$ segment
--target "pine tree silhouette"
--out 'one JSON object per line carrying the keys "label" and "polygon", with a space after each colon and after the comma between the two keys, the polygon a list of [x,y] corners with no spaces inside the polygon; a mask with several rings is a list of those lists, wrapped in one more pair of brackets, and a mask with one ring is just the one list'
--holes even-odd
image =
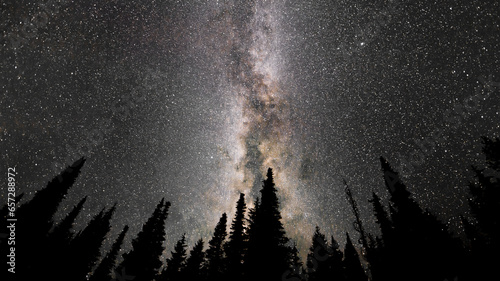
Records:
{"label": "pine tree silhouette", "polygon": [[55,226],[48,236],[51,246],[59,245],[62,247],[67,247],[67,246],[73,237],[73,233],[71,232],[74,223],[77,217],[82,210],[83,206],[87,199],[87,195],[79,201],[79,202],[68,214],[60,223]]}
{"label": "pine tree silhouette", "polygon": [[184,274],[185,280],[201,280],[204,276],[202,270],[202,266],[205,261],[205,254],[203,250],[204,246],[204,243],[203,239],[199,239],[193,248],[190,252],[189,257],[186,262],[186,265],[184,269]]}
{"label": "pine tree silhouette", "polygon": [[243,270],[244,280],[251,280],[252,276],[255,275],[254,269],[258,266],[258,258],[259,252],[256,247],[262,244],[260,240],[263,236],[260,230],[260,225],[258,222],[258,214],[260,210],[260,200],[258,196],[254,201],[254,207],[249,209],[248,226],[247,231],[248,243],[248,247],[244,257]]}
{"label": "pine tree silhouette", "polygon": [[267,177],[263,183],[263,187],[261,191],[261,200],[254,210],[250,211],[249,244],[248,251],[245,260],[245,278],[249,280],[263,279],[264,280],[277,280],[288,273],[292,270],[291,257],[291,249],[285,245],[288,241],[281,220],[281,215],[279,209],[279,203],[273,177],[272,169],[268,168]]}
{"label": "pine tree silhouette", "polygon": [[305,269],[303,267],[303,263],[300,258],[299,256],[299,252],[297,248],[295,242],[294,245],[291,250],[291,261],[292,267],[288,272],[290,273],[282,275],[282,280],[284,280],[305,281],[307,278]]}
{"label": "pine tree silhouette", "polygon": [[225,244],[226,262],[228,270],[227,275],[228,280],[232,280],[241,279],[243,271],[243,260],[246,249],[247,238],[245,230],[245,210],[246,212],[245,195],[241,193],[237,203],[235,216],[232,222],[228,242]]}
{"label": "pine tree silhouette", "polygon": [[64,267],[60,272],[64,274],[63,277],[68,280],[86,280],[92,269],[96,264],[99,259],[101,246],[106,236],[111,228],[110,221],[116,209],[116,204],[107,211],[103,210],[93,218],[83,230],[78,233],[72,241],[71,241],[63,263]]}
{"label": "pine tree silhouette", "polygon": [[[381,156],[381,163],[387,189],[390,193],[391,209],[391,218],[393,225],[393,235],[383,241],[389,252],[384,256],[391,257],[392,279],[397,280],[403,279],[412,280],[434,280],[441,281],[446,278],[457,273],[461,259],[463,259],[460,243],[448,232],[447,227],[428,211],[423,211],[415,201],[411,198],[411,194],[401,180],[398,173],[392,169],[388,162]],[[415,272],[409,276],[408,272]]]}
{"label": "pine tree silhouette", "polygon": [[165,221],[168,215],[168,210],[170,206],[170,202],[165,202],[164,197],[156,207],[152,215],[143,226],[142,229],[132,241],[132,249],[123,255],[123,260],[117,268],[115,272],[129,276],[133,276],[134,281],[150,281],[157,275],[158,271],[162,265],[160,258],[164,249],[163,244],[165,237]]}
{"label": "pine tree silhouette", "polygon": [[325,234],[321,233],[320,229],[317,225],[312,239],[312,244],[309,250],[307,257],[307,266],[309,281],[314,281],[327,280],[330,274],[328,261],[330,257],[330,250],[326,240]]}
{"label": "pine tree silhouette", "polygon": [[343,262],[345,271],[346,280],[351,281],[366,281],[368,280],[360,261],[359,255],[356,250],[350,238],[348,233],[346,233],[346,244],[344,252],[344,258]]}
{"label": "pine tree silhouette", "polygon": [[35,193],[34,197],[28,202],[20,206],[17,211],[17,217],[24,222],[19,224],[19,230],[29,229],[29,240],[39,237],[44,237],[47,232],[52,228],[52,217],[56,212],[60,203],[64,198],[70,188],[74,183],[79,174],[81,169],[85,162],[85,158],[81,158],[61,172],[61,174],[51,180],[45,188]]}
{"label": "pine tree silhouette", "polygon": [[330,276],[329,280],[344,281],[346,281],[345,277],[345,273],[343,261],[343,254],[338,243],[332,235],[331,238],[329,256],[328,262],[329,276]]}
{"label": "pine tree silhouette", "polygon": [[353,224],[354,229],[360,234],[359,242],[361,243],[363,247],[362,252],[364,252],[368,247],[368,242],[366,232],[363,226],[360,216],[359,210],[357,206],[357,203],[353,197],[352,193],[345,179],[344,180],[345,190],[348,201],[351,206],[353,213],[355,217],[355,221]]}
{"label": "pine tree silhouette", "polygon": [[373,206],[373,210],[376,220],[375,222],[379,225],[383,239],[389,242],[391,242],[392,231],[393,231],[392,223],[389,218],[388,214],[381,202],[380,199],[374,191],[372,194],[372,200],[370,200]]}
{"label": "pine tree silhouette", "polygon": [[472,169],[475,175],[475,181],[469,182],[469,189],[471,196],[469,199],[469,204],[474,221],[470,221],[464,218],[462,218],[467,237],[470,242],[469,254],[468,261],[475,270],[470,270],[466,279],[486,279],[490,276],[496,275],[496,265],[500,263],[500,258],[497,253],[500,251],[500,220],[497,214],[500,213],[500,142],[499,138],[491,139],[482,136],[483,147],[482,151],[486,158],[486,168],[483,169],[473,166]]}
{"label": "pine tree silhouette", "polygon": [[16,243],[23,246],[17,248],[16,270],[20,273],[16,277],[26,280],[31,280],[40,274],[40,261],[44,259],[44,248],[47,242],[47,233],[53,227],[52,217],[56,212],[60,203],[76,180],[86,160],[82,157],[64,170],[56,177],[49,182],[46,187],[35,193],[33,198],[19,207],[16,213],[18,221],[16,225]]}
{"label": "pine tree silhouette", "polygon": [[172,253],[171,251],[171,257],[167,259],[166,268],[162,272],[158,279],[160,281],[179,281],[184,280],[183,275],[186,264],[186,247],[187,249],[185,233],[183,234],[180,240],[176,244]]}
{"label": "pine tree silhouette", "polygon": [[250,209],[249,210],[249,215],[247,221],[248,228],[247,229],[247,238],[249,239],[249,243],[254,243],[257,239],[256,235],[258,232],[257,230],[259,226],[257,222],[257,215],[260,205],[260,200],[258,196],[254,201],[254,207]]}
{"label": "pine tree silhouette", "polygon": [[37,266],[37,270],[40,276],[49,276],[54,275],[53,270],[53,264],[55,263],[62,264],[67,261],[66,259],[69,255],[68,251],[70,243],[73,238],[72,228],[75,221],[82,209],[88,197],[84,197],[79,202],[47,235],[47,244],[42,245],[45,255],[45,259],[39,260],[36,265]]}
{"label": "pine tree silhouette", "polygon": [[207,280],[220,280],[225,275],[224,252],[223,247],[225,239],[227,235],[226,227],[227,221],[227,215],[224,213],[221,217],[217,225],[216,225],[212,239],[209,242],[209,247],[206,252],[206,258],[205,269],[207,276]]}
{"label": "pine tree silhouette", "polygon": [[112,277],[113,270],[116,264],[116,259],[126,234],[129,228],[126,224],[113,244],[110,250],[102,260],[97,267],[93,272],[93,273],[89,279],[91,281],[111,281]]}
{"label": "pine tree silhouette", "polygon": [[355,217],[355,221],[353,222],[353,226],[354,230],[358,232],[360,236],[358,242],[362,245],[361,252],[361,259],[368,262],[366,265],[368,274],[371,274],[371,263],[376,261],[379,258],[374,256],[376,249],[371,247],[368,242],[369,240],[369,236],[366,232],[363,225],[357,203],[352,194],[351,190],[347,184],[346,180],[344,179],[345,190],[347,198],[352,210]]}
{"label": "pine tree silhouette", "polygon": [[[368,201],[371,202],[373,206],[373,212],[376,220],[375,221],[379,226],[381,233],[381,238],[379,237],[375,238],[371,237],[370,240],[369,252],[371,257],[369,261],[371,274],[373,280],[393,280],[391,268],[395,261],[392,259],[399,259],[394,254],[396,251],[394,247],[399,247],[394,242],[398,240],[394,236],[393,226],[387,212],[381,202],[380,199],[374,191],[372,194],[372,199]],[[392,212],[396,212],[393,209]]]}

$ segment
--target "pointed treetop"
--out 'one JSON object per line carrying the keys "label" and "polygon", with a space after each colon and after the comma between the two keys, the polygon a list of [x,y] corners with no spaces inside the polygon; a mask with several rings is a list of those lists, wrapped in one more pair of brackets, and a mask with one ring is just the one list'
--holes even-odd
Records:
{"label": "pointed treetop", "polygon": [[263,189],[270,188],[270,189],[274,189],[275,185],[273,175],[272,168],[268,168],[268,169],[267,173],[266,178],[263,182]]}
{"label": "pointed treetop", "polygon": [[380,158],[382,169],[382,171],[391,170],[392,172],[392,168],[387,160],[382,156]]}
{"label": "pointed treetop", "polygon": [[348,232],[346,232],[346,244],[351,244],[352,246],[352,241],[351,240]]}
{"label": "pointed treetop", "polygon": [[108,219],[109,218],[110,220],[113,215],[116,209],[117,202],[115,202],[113,206],[104,214],[104,217]]}
{"label": "pointed treetop", "polygon": [[86,161],[86,158],[85,157],[81,157],[81,158],[74,162],[71,166],[71,168],[75,168],[79,169],[83,166]]}
{"label": "pointed treetop", "polygon": [[240,194],[237,204],[240,202],[242,202],[244,205],[245,201],[244,203],[245,198],[245,194],[241,192],[240,193]]}
{"label": "pointed treetop", "polygon": [[267,178],[272,180],[273,179],[273,175],[272,168],[268,168],[267,175],[266,174]]}
{"label": "pointed treetop", "polygon": [[[64,177],[68,177],[68,175],[75,174],[77,177],[80,172],[81,169],[86,161],[86,157],[81,157],[81,158],[75,161],[71,166],[67,166],[60,174],[55,177],[52,181],[53,183],[57,178],[57,181],[61,183],[64,181]],[[75,179],[73,179],[71,184],[73,183],[76,178],[75,176]]]}
{"label": "pointed treetop", "polygon": [[408,197],[410,194],[407,190],[405,185],[401,179],[398,173],[394,170],[392,168],[389,163],[385,158],[381,157],[380,157],[382,169],[386,187],[392,196],[396,195],[404,197]]}

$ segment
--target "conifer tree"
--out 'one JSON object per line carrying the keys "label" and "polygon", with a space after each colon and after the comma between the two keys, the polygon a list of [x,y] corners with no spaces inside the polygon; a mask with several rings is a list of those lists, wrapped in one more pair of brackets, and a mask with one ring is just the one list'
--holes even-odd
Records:
{"label": "conifer tree", "polygon": [[143,226],[142,229],[132,241],[132,249],[123,255],[123,260],[115,271],[126,276],[133,276],[134,281],[150,281],[156,276],[162,264],[160,258],[164,249],[163,244],[165,237],[165,221],[168,215],[168,210],[170,206],[170,202],[165,202],[164,197],[156,207],[152,215]]}
{"label": "conifer tree", "polygon": [[176,244],[172,253],[171,251],[171,257],[167,259],[166,268],[162,272],[158,280],[163,281],[179,281],[184,280],[182,273],[184,273],[184,269],[186,265],[186,248],[187,248],[185,235],[184,233],[179,241]]}
{"label": "conifer tree", "polygon": [[[452,237],[447,227],[428,211],[423,211],[415,201],[411,198],[411,194],[401,180],[398,173],[392,169],[389,163],[381,156],[381,162],[386,186],[390,194],[390,202],[391,216],[393,227],[391,231],[393,235],[384,239],[384,244],[389,245],[386,257],[392,257],[391,272],[393,280],[404,278],[410,280],[441,280],[456,274],[463,255],[459,241]],[[408,272],[416,272],[409,277]],[[420,269],[425,267],[425,271]]]}
{"label": "conifer tree", "polygon": [[359,255],[356,250],[350,238],[348,233],[346,233],[346,246],[344,252],[344,261],[343,259],[346,280],[351,281],[366,281],[368,280],[360,261]]}
{"label": "conifer tree", "polygon": [[359,210],[357,206],[357,202],[356,202],[348,185],[347,184],[346,180],[344,179],[345,190],[349,204],[351,205],[352,210],[355,217],[355,220],[353,224],[354,229],[360,234],[360,238],[359,241],[362,245],[365,251],[368,247],[368,242],[366,232],[364,229],[360,216]]}
{"label": "conifer tree", "polygon": [[110,281],[112,278],[112,274],[116,263],[116,259],[126,234],[129,228],[126,224],[113,244],[110,250],[102,260],[94,271],[89,280],[92,281]]}
{"label": "conifer tree", "polygon": [[202,266],[205,260],[205,254],[203,250],[204,246],[204,242],[203,239],[199,239],[191,250],[184,269],[184,274],[185,280],[201,280],[204,275],[202,271]]}
{"label": "conifer tree", "polygon": [[246,207],[244,195],[245,194],[241,193],[237,203],[235,216],[232,222],[228,242],[225,244],[226,262],[228,270],[227,275],[230,280],[240,279],[243,271],[243,259],[246,247],[247,239],[245,231],[245,215]]}
{"label": "conifer tree", "polygon": [[[373,258],[369,259],[371,276],[373,280],[392,280],[395,279],[389,276],[392,272],[390,264],[395,264],[394,259],[399,259],[394,253],[396,252],[394,247],[398,247],[394,242],[398,239],[394,238],[394,232],[393,227],[387,212],[381,202],[380,199],[374,191],[372,194],[372,199],[368,201],[371,202],[373,206],[373,212],[376,220],[374,221],[378,224],[381,231],[381,238],[379,237],[374,238],[370,237],[369,255]],[[392,210],[393,214],[396,211]]]}
{"label": "conifer tree", "polygon": [[[247,231],[247,238],[250,240],[247,242],[257,244],[256,241],[257,238],[256,235],[258,233],[257,228],[258,230],[259,225],[257,222],[257,214],[259,211],[260,204],[260,200],[257,196],[254,201],[254,207],[250,209],[249,210],[249,215],[247,221],[248,226]],[[250,249],[250,244],[249,247]]]}
{"label": "conifer tree", "polygon": [[320,281],[328,279],[329,275],[329,268],[328,259],[330,258],[329,247],[327,243],[325,235],[321,233],[320,229],[317,225],[312,239],[312,244],[309,250],[307,257],[307,266],[309,281]]}
{"label": "conifer tree", "polygon": [[[482,151],[486,158],[486,163],[487,167],[484,169],[480,169],[476,167],[472,167],[474,173],[477,180],[469,184],[469,188],[472,198],[468,201],[473,215],[480,225],[481,231],[487,233],[490,238],[498,238],[500,234],[500,219],[496,216],[492,216],[491,214],[500,212],[500,179],[498,175],[500,171],[500,141],[498,138],[490,139],[486,137],[482,137],[483,145]],[[497,243],[500,239],[496,239]]]}
{"label": "conifer tree", "polygon": [[225,239],[227,235],[226,227],[227,223],[227,215],[224,213],[221,217],[215,228],[214,233],[212,238],[209,242],[209,247],[206,252],[206,258],[205,269],[207,276],[208,280],[219,280],[223,277],[225,273],[224,256],[224,252],[223,247]]}
{"label": "conifer tree", "polygon": [[52,266],[54,263],[63,264],[66,262],[69,254],[69,249],[70,243],[73,238],[73,232],[72,234],[73,225],[88,197],[84,197],[53,229],[47,236],[47,242],[40,246],[45,255],[45,259],[38,260],[36,264],[37,270],[41,276],[48,276],[53,275],[52,270],[53,272]]}
{"label": "conifer tree", "polygon": [[36,278],[39,273],[39,261],[43,259],[44,247],[46,244],[46,236],[48,232],[52,227],[52,218],[68,191],[76,180],[85,162],[85,158],[82,157],[64,170],[56,177],[49,182],[46,187],[35,193],[34,197],[29,201],[23,204],[17,209],[16,216],[18,220],[16,227],[16,243],[23,246],[17,248],[17,263],[18,278],[28,280]]}
{"label": "conifer tree", "polygon": [[290,272],[290,277],[292,278],[286,278],[289,276],[285,274],[285,275],[282,276],[282,280],[288,280],[292,279],[296,281],[305,281],[306,279],[306,272],[303,267],[303,263],[300,258],[299,256],[299,252],[297,248],[295,242],[291,250],[291,261],[292,267],[289,272]]}
{"label": "conifer tree", "polygon": [[29,201],[18,208],[17,213],[20,222],[19,224],[20,230],[26,228],[27,232],[29,232],[29,240],[39,237],[44,237],[52,227],[52,217],[56,212],[60,203],[64,198],[70,188],[76,180],[85,162],[85,158],[81,158],[65,169],[56,177],[49,182],[45,188],[35,193],[34,197]]}
{"label": "conifer tree", "polygon": [[83,206],[87,199],[87,195],[81,199],[77,205],[70,211],[66,217],[62,219],[60,223],[55,226],[53,230],[49,233],[48,237],[50,241],[51,247],[57,247],[57,244],[62,247],[66,247],[69,243],[73,237],[72,231],[73,225],[77,217],[82,210]]}
{"label": "conifer tree", "polygon": [[111,230],[110,221],[116,209],[116,204],[106,212],[103,210],[91,220],[87,226],[83,230],[79,232],[71,242],[68,248],[66,259],[64,262],[64,269],[60,271],[66,275],[62,276],[67,279],[76,280],[86,280],[88,276],[100,257],[100,250],[107,233]]}
{"label": "conifer tree", "polygon": [[249,245],[247,254],[245,258],[245,278],[251,280],[261,279],[268,280],[277,280],[292,269],[291,260],[291,249],[285,245],[288,241],[281,220],[281,216],[279,208],[279,202],[271,168],[268,168],[267,177],[263,183],[263,187],[261,191],[261,200],[257,207],[250,214]]}
{"label": "conifer tree", "polygon": [[257,196],[254,201],[254,207],[249,210],[248,227],[247,231],[248,243],[248,247],[244,257],[243,270],[244,280],[250,280],[255,273],[254,270],[258,265],[259,259],[259,251],[256,249],[262,244],[261,240],[263,236],[259,230],[260,226],[258,222],[258,214],[260,211],[260,200]]}
{"label": "conifer tree", "polygon": [[388,214],[381,202],[380,199],[374,191],[372,194],[372,200],[370,200],[373,206],[373,210],[376,221],[375,221],[379,226],[381,231],[382,237],[382,239],[386,240],[387,242],[391,242],[391,238],[390,237],[392,234],[392,223],[389,218]]}
{"label": "conifer tree", "polygon": [[471,213],[474,219],[472,221],[462,218],[467,237],[470,242],[470,248],[469,263],[474,269],[469,274],[469,279],[487,279],[491,276],[496,275],[496,265],[500,263],[500,258],[497,253],[500,251],[500,220],[497,214],[500,213],[500,140],[497,138],[493,139],[482,137],[483,146],[482,151],[486,158],[486,167],[483,169],[473,166],[472,169],[475,175],[475,181],[469,183],[469,191],[471,195],[469,202]]}
{"label": "conifer tree", "polygon": [[345,276],[345,274],[343,262],[343,253],[340,249],[340,247],[338,243],[332,235],[331,238],[329,254],[328,265],[330,280],[342,281],[346,281]]}

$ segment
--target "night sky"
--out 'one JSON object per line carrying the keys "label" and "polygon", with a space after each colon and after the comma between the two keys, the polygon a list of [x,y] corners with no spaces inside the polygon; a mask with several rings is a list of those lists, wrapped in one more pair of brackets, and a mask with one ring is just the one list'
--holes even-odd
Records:
{"label": "night sky", "polygon": [[[353,217],[344,192],[343,177],[348,182],[359,205],[368,230],[376,232],[369,199],[373,190],[387,200],[379,159],[382,155],[399,171],[418,203],[436,213],[456,234],[461,232],[458,215],[468,213],[468,181],[472,179],[471,164],[483,166],[480,137],[500,135],[500,17],[500,1],[413,1],[393,0],[357,1],[333,0],[247,1],[172,1],[136,0],[132,1],[6,0],[1,2],[0,121],[0,144],[3,170],[16,165],[18,173],[18,193],[25,192],[28,199],[64,168],[82,156],[88,158],[80,176],[63,203],[57,218],[62,216],[85,195],[89,196],[76,229],[82,228],[102,207],[118,204],[109,241],[113,241],[125,223],[131,227],[126,248],[163,196],[172,203],[167,225],[166,253],[171,251],[175,242],[186,232],[190,248],[201,236],[207,241],[221,214],[227,212],[231,220],[240,191],[246,193],[249,207],[262,186],[263,175],[268,167],[273,167],[287,235],[296,241],[304,255],[316,225],[343,243],[345,231],[352,232]],[[430,146],[435,131],[442,133],[440,139]]]}

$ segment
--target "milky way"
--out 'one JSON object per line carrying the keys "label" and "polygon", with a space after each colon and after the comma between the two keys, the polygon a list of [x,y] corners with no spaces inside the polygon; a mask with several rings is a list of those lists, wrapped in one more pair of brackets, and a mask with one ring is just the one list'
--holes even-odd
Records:
{"label": "milky way", "polygon": [[[76,228],[81,228],[99,209],[119,202],[109,241],[127,224],[131,225],[126,248],[162,196],[173,203],[167,225],[166,256],[184,232],[191,246],[200,236],[208,240],[222,212],[232,217],[239,192],[245,193],[250,207],[260,190],[264,173],[269,166],[274,169],[285,229],[305,255],[315,225],[342,242],[346,231],[352,232],[353,217],[344,194],[343,178],[351,186],[367,228],[377,233],[368,201],[373,190],[386,200],[378,159],[383,155],[399,170],[418,203],[433,211],[457,233],[462,232],[458,214],[468,214],[467,183],[471,179],[470,164],[482,165],[480,135],[495,136],[500,132],[499,90],[486,85],[484,81],[500,82],[499,5],[498,1],[416,1],[321,1],[228,1],[61,1],[49,0],[42,3],[2,1],[0,132],[2,165],[18,167],[20,192],[25,191],[27,200],[65,166],[82,156],[89,158],[78,180],[63,203],[56,220],[85,195],[89,196]],[[442,142],[428,145],[437,128],[443,134]]]}
{"label": "milky way", "polygon": [[[310,211],[306,207],[310,198],[302,190],[301,180],[298,175],[298,167],[301,159],[293,158],[297,143],[293,142],[293,121],[290,112],[290,97],[282,86],[283,64],[284,57],[281,49],[280,8],[277,2],[245,1],[241,3],[226,3],[218,7],[218,13],[223,13],[222,28],[230,33],[228,40],[219,43],[223,49],[223,44],[228,44],[226,52],[222,52],[219,64],[228,66],[224,88],[224,95],[235,101],[228,121],[229,126],[224,126],[222,144],[226,146],[229,162],[222,172],[235,180],[226,182],[226,188],[233,189],[248,194],[247,198],[255,198],[262,187],[263,176],[268,167],[274,168],[277,184],[281,197],[282,210],[286,223]],[[308,227],[294,228],[292,224],[286,224],[295,237],[303,237],[310,232],[298,233]],[[237,199],[237,194],[233,193],[226,207],[231,207]],[[314,225],[309,225],[310,230]]]}

